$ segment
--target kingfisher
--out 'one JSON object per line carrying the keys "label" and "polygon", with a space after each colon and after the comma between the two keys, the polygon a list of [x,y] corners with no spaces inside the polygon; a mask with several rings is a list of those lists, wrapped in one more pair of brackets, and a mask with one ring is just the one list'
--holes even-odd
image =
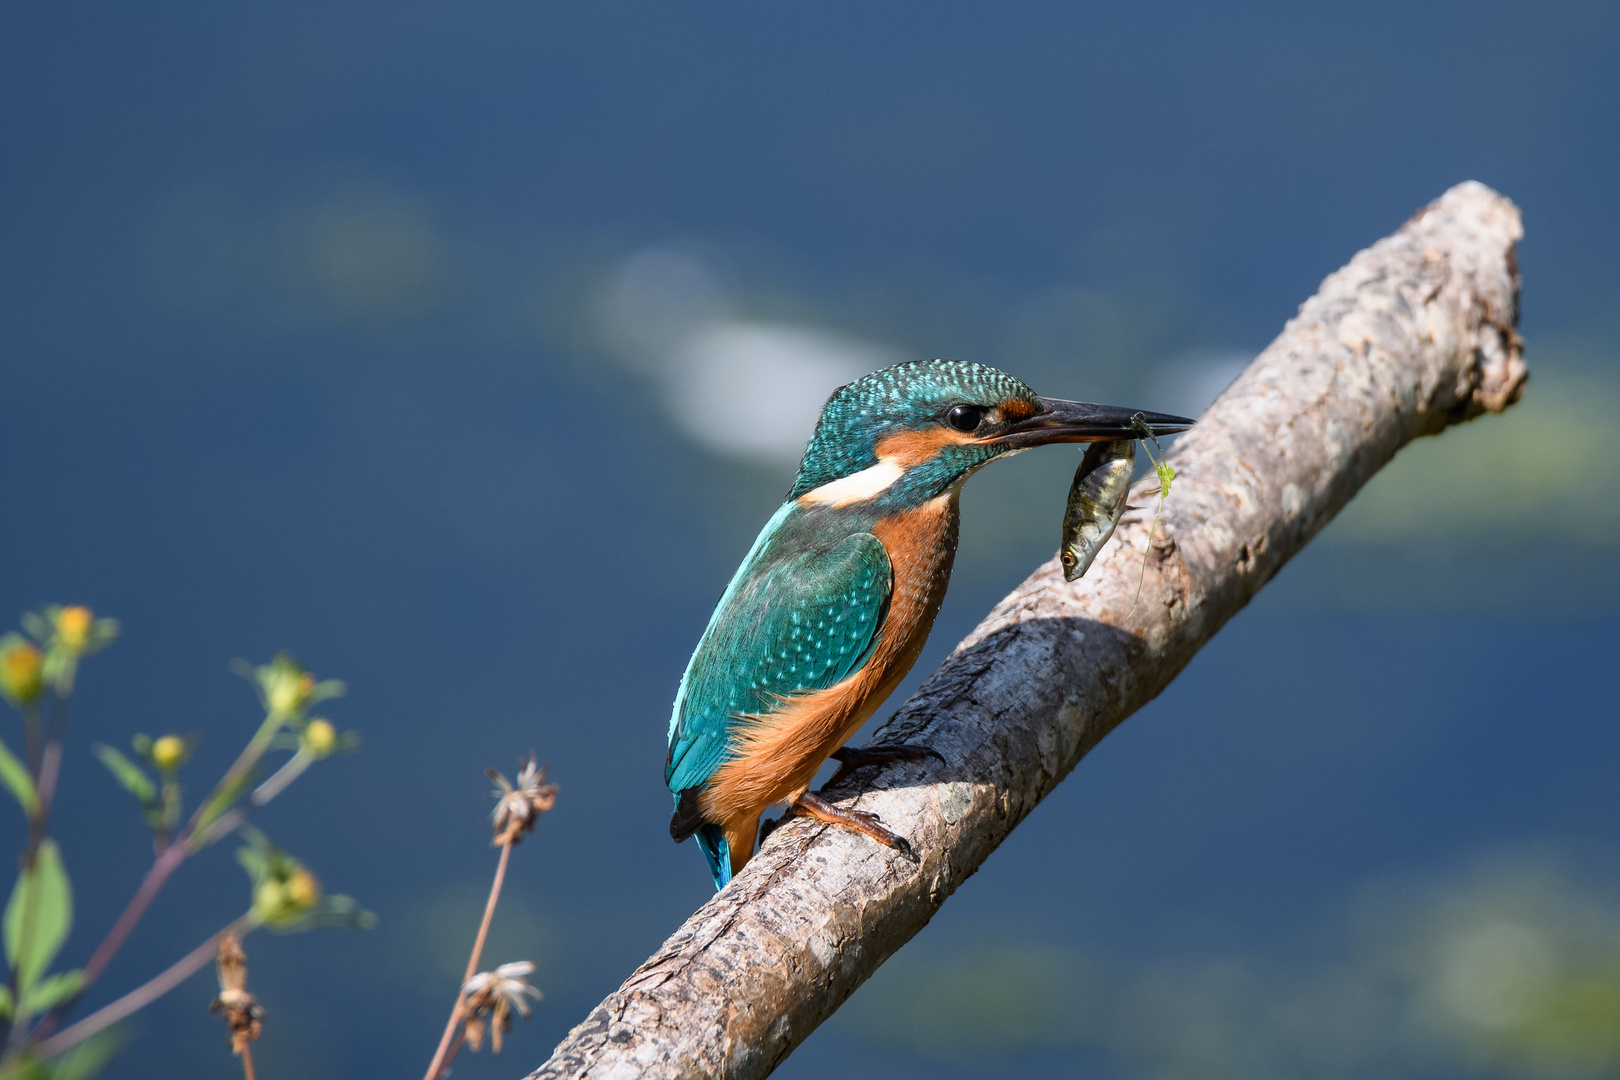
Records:
{"label": "kingfisher", "polygon": [[677,843],[694,834],[718,890],[739,872],[754,852],[761,815],[772,806],[863,834],[912,859],[910,844],[868,813],[841,808],[808,790],[819,768],[831,758],[845,770],[886,761],[940,757],[931,749],[907,745],[844,746],[908,673],[923,647],[947,590],[958,539],[960,489],[968,477],[991,461],[1037,445],[1131,439],[1141,432],[1138,415],[1157,436],[1185,432],[1194,421],[1170,415],[1042,397],[1010,374],[976,363],[933,359],[881,369],[837,389],[826,402],[785,502],[769,519],[722,595],[679,685],[669,729],[665,779],[676,803],[669,831]]}

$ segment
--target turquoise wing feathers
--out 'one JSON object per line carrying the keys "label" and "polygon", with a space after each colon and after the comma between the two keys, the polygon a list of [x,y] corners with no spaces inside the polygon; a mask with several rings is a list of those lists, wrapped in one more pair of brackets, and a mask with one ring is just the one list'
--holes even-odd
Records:
{"label": "turquoise wing feathers", "polygon": [[770,712],[784,695],[829,688],[860,669],[872,654],[887,612],[892,585],[892,567],[881,542],[869,532],[849,533],[835,543],[806,543],[806,536],[783,537],[801,530],[785,527],[794,505],[790,502],[768,525],[723,596],[681,682],[671,722],[665,782],[673,793],[703,785],[727,758],[742,715]]}

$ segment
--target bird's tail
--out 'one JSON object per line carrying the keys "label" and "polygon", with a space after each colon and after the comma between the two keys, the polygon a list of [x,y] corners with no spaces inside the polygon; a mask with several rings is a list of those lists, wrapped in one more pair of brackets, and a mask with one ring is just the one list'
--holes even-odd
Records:
{"label": "bird's tail", "polygon": [[731,863],[729,845],[720,826],[712,823],[703,823],[695,832],[696,841],[705,858],[715,883],[717,891],[725,886],[731,878]]}

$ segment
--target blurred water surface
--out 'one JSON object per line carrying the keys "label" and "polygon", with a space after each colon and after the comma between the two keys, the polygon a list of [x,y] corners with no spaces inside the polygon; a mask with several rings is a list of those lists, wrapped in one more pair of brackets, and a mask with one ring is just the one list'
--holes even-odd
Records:
{"label": "blurred water surface", "polygon": [[[521,1076],[708,894],[697,852],[669,844],[659,766],[672,691],[715,598],[785,486],[820,399],[838,382],[896,359],[943,356],[1000,364],[1049,394],[1192,412],[1210,400],[1332,270],[1455,181],[1481,179],[1521,204],[1530,394],[1518,408],[1411,447],[1161,697],[1103,744],[917,938],[781,1069],[784,1076],[1620,1076],[1620,741],[1609,664],[1620,642],[1620,202],[1620,10],[1611,5],[814,4],[547,3],[12,6],[1,15],[0,450],[9,526],[0,542],[0,613],[76,601],[122,619],[125,636],[81,677],[57,828],[78,892],[78,928],[63,959],[81,963],[145,871],[144,827],[87,752],[140,731],[200,731],[192,786],[223,769],[256,720],[251,692],[227,666],[285,649],[352,690],[329,714],[365,737],[361,753],[321,764],[261,816],[266,832],[381,917],[372,933],[250,938],[251,983],[268,1009],[260,1076],[407,1076],[430,1056],[492,871],[483,770],[534,748],[562,787],[559,807],[518,851],[487,959],[535,959],[546,998],[497,1059],[463,1054],[458,1077]],[[917,678],[1054,547],[1073,453],[1053,449],[990,469],[968,487],[957,579]],[[134,985],[240,911],[248,893],[224,846],[182,869],[87,1005]],[[202,974],[143,1014],[111,1076],[230,1076],[235,1072]],[[21,843],[20,818],[4,811],[0,839]]]}

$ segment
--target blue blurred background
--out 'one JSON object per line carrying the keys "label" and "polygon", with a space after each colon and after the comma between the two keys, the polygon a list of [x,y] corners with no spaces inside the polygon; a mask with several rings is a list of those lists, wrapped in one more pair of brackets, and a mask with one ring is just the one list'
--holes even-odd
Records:
{"label": "blue blurred background", "polygon": [[[1611,667],[1620,639],[1620,149],[1620,8],[1608,3],[1250,4],[481,2],[14,4],[0,13],[0,492],[0,613],[71,601],[123,620],[123,638],[81,675],[57,825],[79,904],[66,962],[81,963],[137,884],[151,854],[143,823],[87,748],[171,730],[203,736],[188,776],[195,797],[258,722],[253,696],[228,665],[285,649],[352,690],[328,715],[364,736],[361,753],[321,764],[259,818],[269,835],[381,917],[375,931],[250,938],[251,982],[269,1013],[258,1061],[264,1078],[407,1076],[423,1069],[450,1003],[491,869],[484,770],[534,748],[562,787],[558,808],[517,852],[487,962],[533,959],[546,999],[498,1058],[462,1054],[458,1077],[520,1076],[710,893],[697,851],[670,845],[660,770],[670,697],[714,600],[786,485],[816,409],[832,385],[897,359],[944,356],[1003,365],[1045,393],[1183,412],[1205,405],[1333,270],[1456,181],[1484,180],[1525,210],[1523,325],[1533,382],[1521,406],[1410,448],[1155,702],[1108,739],[903,952],[783,1066],[782,1076],[1448,1077],[1620,1076],[1620,744]],[[955,584],[913,686],[1004,592],[1053,551],[1073,453],[1053,448],[992,469],[969,485]],[[224,844],[181,870],[87,1005],[129,989],[247,907],[247,883]],[[111,1076],[236,1076],[205,972],[141,1015]],[[0,807],[0,841],[21,845],[21,817]]]}

